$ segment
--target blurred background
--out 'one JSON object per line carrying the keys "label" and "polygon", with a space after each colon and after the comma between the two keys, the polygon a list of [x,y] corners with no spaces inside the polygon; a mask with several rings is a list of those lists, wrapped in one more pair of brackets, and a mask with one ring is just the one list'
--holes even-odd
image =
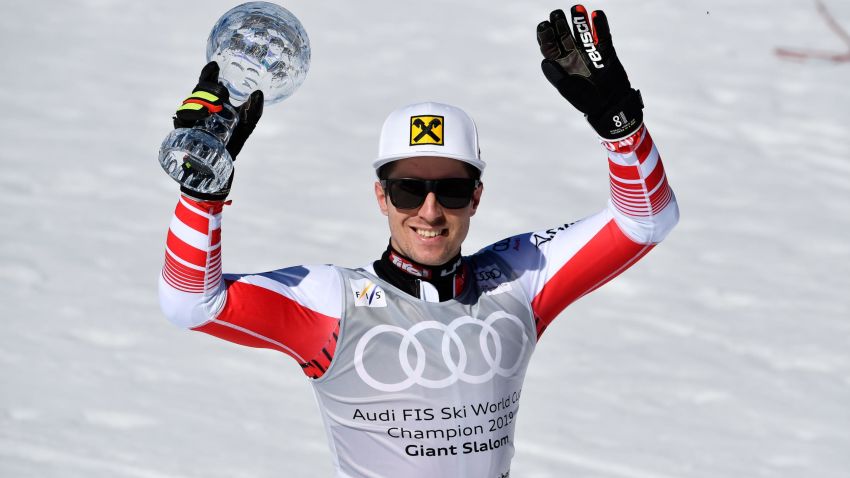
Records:
{"label": "blurred background", "polygon": [[[529,368],[518,427],[513,472],[517,477],[713,478],[722,477],[847,477],[850,469],[850,161],[847,144],[850,101],[850,46],[812,1],[697,1],[588,2],[609,15],[618,54],[646,103],[645,115],[679,202],[682,220],[666,241],[624,275],[566,310],[545,333]],[[36,1],[5,2],[0,20],[0,219],[0,477],[331,477],[331,458],[310,387],[293,360],[274,352],[248,349],[178,329],[161,317],[156,292],[166,233],[179,191],[156,162],[158,145],[171,128],[171,114],[192,88],[205,61],[205,40],[216,19],[238,1]],[[223,223],[225,272],[259,272],[296,264],[329,263],[353,267],[375,260],[387,244],[387,227],[373,200],[371,164],[385,114],[401,105],[429,99],[454,104],[469,112],[479,125],[487,191],[463,250],[468,253],[508,235],[574,221],[604,208],[608,193],[606,156],[590,127],[541,75],[534,27],[553,9],[571,7],[554,1],[366,2],[286,0],[280,3],[300,18],[312,41],[312,64],[306,82],[292,98],[269,108],[237,161],[238,174]],[[823,0],[834,22],[850,30],[850,2]],[[826,52],[810,57],[787,53],[800,50]]]}

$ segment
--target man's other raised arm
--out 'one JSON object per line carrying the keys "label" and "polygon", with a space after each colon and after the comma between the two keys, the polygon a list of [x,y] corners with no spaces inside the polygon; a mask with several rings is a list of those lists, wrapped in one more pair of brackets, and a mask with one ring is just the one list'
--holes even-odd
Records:
{"label": "man's other raised arm", "polygon": [[603,11],[588,12],[582,5],[574,5],[568,16],[561,10],[552,11],[549,17],[537,26],[537,39],[543,58],[541,67],[545,77],[570,104],[583,113],[607,149],[611,196],[606,209],[594,215],[573,223],[510,238],[490,247],[506,259],[519,277],[519,282],[528,294],[537,322],[538,336],[566,306],[617,276],[646,254],[669,233],[678,220],[678,208],[657,149],[643,123],[643,101],[639,91],[633,88],[614,48],[607,18]]}

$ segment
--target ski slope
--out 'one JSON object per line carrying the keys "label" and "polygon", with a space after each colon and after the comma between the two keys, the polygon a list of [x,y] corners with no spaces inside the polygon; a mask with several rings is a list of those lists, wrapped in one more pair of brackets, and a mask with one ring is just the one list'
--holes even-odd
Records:
{"label": "ski slope", "polygon": [[[850,63],[780,59],[774,48],[845,49],[809,2],[708,0],[700,2],[647,1],[586,3],[607,10],[620,59],[646,99],[646,121],[660,150],[683,217],[665,243],[620,278],[569,308],[547,331],[537,349],[525,383],[512,476],[605,478],[841,478],[850,476],[850,159],[847,147]],[[168,222],[177,198],[177,186],[161,171],[155,157],[176,105],[191,89],[204,62],[206,36],[216,19],[236,2],[208,1],[8,1],[0,18],[2,67],[0,95],[0,218],[0,475],[4,478],[247,478],[332,476],[330,457],[310,388],[294,361],[275,352],[246,349],[170,326],[158,311],[156,288]],[[302,88],[290,99],[269,108],[237,162],[238,173],[224,221],[224,268],[230,272],[255,272],[304,263],[366,264],[386,247],[387,228],[373,201],[371,164],[384,115],[401,105],[427,99],[459,105],[477,119],[486,169],[485,194],[464,249],[468,253],[503,236],[575,220],[603,208],[608,193],[605,154],[582,117],[553,90],[540,73],[534,26],[554,8],[571,6],[550,1],[366,2],[288,0],[283,4],[300,18],[313,42],[312,68]],[[825,0],[836,20],[850,30],[850,2]]]}

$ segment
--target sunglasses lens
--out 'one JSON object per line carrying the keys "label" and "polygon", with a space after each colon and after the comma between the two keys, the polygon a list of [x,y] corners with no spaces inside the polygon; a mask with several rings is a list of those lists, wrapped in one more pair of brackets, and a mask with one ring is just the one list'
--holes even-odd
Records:
{"label": "sunglasses lens", "polygon": [[430,191],[434,191],[438,201],[444,208],[455,209],[466,207],[470,202],[477,183],[475,179],[463,178],[449,178],[437,180],[405,179],[389,179],[384,183],[391,201],[396,208],[403,209],[413,209],[421,206]]}
{"label": "sunglasses lens", "polygon": [[401,209],[412,209],[421,206],[428,193],[425,182],[420,180],[402,179],[398,180],[393,180],[389,182],[389,196],[394,206]]}
{"label": "sunglasses lens", "polygon": [[452,178],[438,181],[435,188],[435,192],[438,200],[442,206],[452,209],[456,209],[465,207],[470,203],[475,186],[474,180],[462,178]]}

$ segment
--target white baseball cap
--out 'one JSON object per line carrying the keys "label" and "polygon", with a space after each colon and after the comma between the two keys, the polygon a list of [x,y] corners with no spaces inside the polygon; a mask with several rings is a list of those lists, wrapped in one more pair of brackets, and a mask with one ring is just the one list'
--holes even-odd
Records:
{"label": "white baseball cap", "polygon": [[481,160],[476,126],[471,117],[462,110],[454,106],[432,102],[426,102],[408,105],[393,111],[384,122],[380,136],[378,158],[372,163],[375,170],[386,164],[396,160],[412,157],[430,156],[445,157],[465,162],[475,167],[482,172],[487,164]]}

